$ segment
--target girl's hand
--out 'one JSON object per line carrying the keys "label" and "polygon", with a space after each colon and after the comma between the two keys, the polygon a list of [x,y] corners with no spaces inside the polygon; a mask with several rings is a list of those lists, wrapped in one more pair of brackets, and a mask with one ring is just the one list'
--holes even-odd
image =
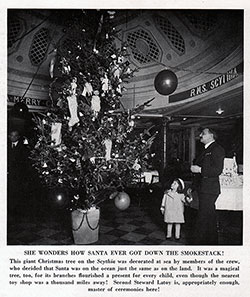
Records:
{"label": "girl's hand", "polygon": [[163,216],[165,208],[163,207],[161,207],[160,210]]}

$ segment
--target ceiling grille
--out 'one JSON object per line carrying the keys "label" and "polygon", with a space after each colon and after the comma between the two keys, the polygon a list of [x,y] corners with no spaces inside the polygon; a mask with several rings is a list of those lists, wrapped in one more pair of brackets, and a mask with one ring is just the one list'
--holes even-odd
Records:
{"label": "ceiling grille", "polygon": [[207,12],[208,13],[194,12],[185,12],[187,13],[183,13],[183,14],[188,20],[196,31],[198,33],[202,34],[206,33],[207,34],[213,32],[218,23],[218,14],[211,13]]}
{"label": "ceiling grille", "polygon": [[184,54],[185,52],[185,45],[184,40],[181,35],[169,20],[165,18],[161,17],[157,17],[155,18],[156,22],[156,24],[160,29],[162,33],[166,36],[173,46],[178,52],[180,54]]}
{"label": "ceiling grille", "polygon": [[138,30],[128,33],[127,38],[127,42],[131,49],[134,59],[138,61],[139,63],[144,64],[145,64],[157,61],[160,59],[160,51],[157,45],[151,37],[146,31],[142,29],[138,29]]}
{"label": "ceiling grille", "polygon": [[19,40],[24,29],[24,27],[23,23],[20,19],[12,17],[13,18],[8,18],[8,47],[9,49],[13,47],[15,43]]}
{"label": "ceiling grille", "polygon": [[29,56],[30,60],[33,65],[37,66],[41,64],[45,58],[48,49],[49,43],[49,32],[47,28],[41,28],[35,35],[30,49]]}

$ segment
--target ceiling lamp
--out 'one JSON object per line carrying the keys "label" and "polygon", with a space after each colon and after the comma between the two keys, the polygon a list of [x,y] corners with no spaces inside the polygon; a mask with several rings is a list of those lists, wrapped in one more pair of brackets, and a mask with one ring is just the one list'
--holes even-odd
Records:
{"label": "ceiling lamp", "polygon": [[224,112],[223,108],[222,110],[220,106],[216,111],[216,113],[220,115],[224,113]]}

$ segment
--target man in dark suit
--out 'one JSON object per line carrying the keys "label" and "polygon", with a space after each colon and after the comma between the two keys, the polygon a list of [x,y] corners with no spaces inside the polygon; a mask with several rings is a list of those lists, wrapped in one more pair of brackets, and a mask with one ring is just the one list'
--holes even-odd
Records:
{"label": "man in dark suit", "polygon": [[8,156],[7,165],[7,183],[8,181],[7,189],[8,201],[7,205],[8,213],[9,214],[19,215],[22,209],[25,209],[26,205],[25,196],[25,192],[27,184],[27,179],[28,157],[28,151],[21,138],[19,131],[14,130],[9,133],[8,151],[7,152]]}
{"label": "man in dark suit", "polygon": [[201,245],[214,245],[218,244],[218,240],[216,216],[215,203],[220,193],[220,189],[219,176],[222,172],[224,163],[224,159],[225,153],[223,148],[218,144],[215,141],[217,137],[216,132],[209,128],[204,128],[200,135],[200,141],[205,145],[205,149],[202,153],[196,160],[196,164],[191,166],[191,172],[196,175],[196,188],[198,195],[199,203],[199,207],[194,237],[194,244]]}

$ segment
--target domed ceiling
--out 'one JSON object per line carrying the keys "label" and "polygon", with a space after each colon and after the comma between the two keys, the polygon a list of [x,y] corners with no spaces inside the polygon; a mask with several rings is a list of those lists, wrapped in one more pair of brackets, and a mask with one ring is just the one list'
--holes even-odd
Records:
{"label": "domed ceiling", "polygon": [[[115,10],[114,15],[114,25],[118,30],[116,45],[118,46],[125,42],[127,47],[132,68],[137,70],[133,79],[125,86],[126,90],[122,99],[123,106],[129,109],[149,101],[139,117],[151,118],[168,117],[187,118],[192,121],[199,117],[213,118],[242,116],[243,112],[243,10]],[[25,99],[31,111],[41,110],[49,104],[49,85],[52,81],[49,75],[49,64],[54,53],[55,44],[71,37],[67,29],[68,20],[58,17],[58,10],[37,10],[9,10],[8,19],[8,105],[11,106],[21,98]],[[157,92],[154,86],[154,80],[157,74],[164,69],[170,70],[177,76],[178,84],[176,89],[172,94],[162,95]],[[60,15],[66,16],[65,12]]]}

